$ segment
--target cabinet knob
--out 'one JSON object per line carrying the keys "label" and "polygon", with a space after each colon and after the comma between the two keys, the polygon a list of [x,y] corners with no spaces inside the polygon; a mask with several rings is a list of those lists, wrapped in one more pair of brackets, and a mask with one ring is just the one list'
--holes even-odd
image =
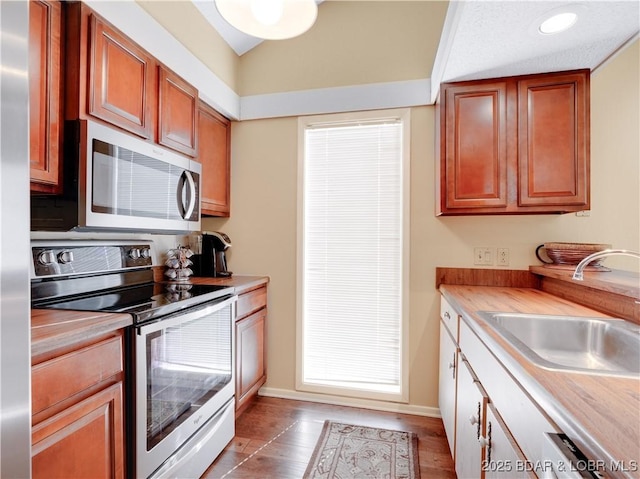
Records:
{"label": "cabinet knob", "polygon": [[480,438],[478,440],[482,448],[484,448],[490,446],[490,442],[486,437],[482,436],[480,436]]}
{"label": "cabinet knob", "polygon": [[445,311],[444,316],[446,319],[450,319],[451,317],[448,311]]}
{"label": "cabinet knob", "polygon": [[479,419],[475,415],[471,415],[469,418],[469,421],[471,425],[477,424],[479,423]]}
{"label": "cabinet knob", "polygon": [[448,368],[450,369],[454,369],[455,368],[455,364],[451,362],[448,364]]}

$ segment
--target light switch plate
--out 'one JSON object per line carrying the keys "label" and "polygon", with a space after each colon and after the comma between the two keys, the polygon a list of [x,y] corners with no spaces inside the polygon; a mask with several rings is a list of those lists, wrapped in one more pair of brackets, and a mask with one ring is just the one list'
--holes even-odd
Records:
{"label": "light switch plate", "polygon": [[474,265],[493,265],[493,249],[488,247],[474,247]]}

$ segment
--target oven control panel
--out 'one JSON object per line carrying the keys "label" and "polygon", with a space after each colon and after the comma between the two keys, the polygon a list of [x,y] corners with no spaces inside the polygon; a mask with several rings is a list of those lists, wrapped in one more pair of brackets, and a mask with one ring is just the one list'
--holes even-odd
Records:
{"label": "oven control panel", "polygon": [[154,266],[153,261],[152,242],[131,243],[111,242],[68,241],[66,242],[32,242],[32,256],[33,262],[32,279],[59,276],[107,273],[140,268],[150,268]]}

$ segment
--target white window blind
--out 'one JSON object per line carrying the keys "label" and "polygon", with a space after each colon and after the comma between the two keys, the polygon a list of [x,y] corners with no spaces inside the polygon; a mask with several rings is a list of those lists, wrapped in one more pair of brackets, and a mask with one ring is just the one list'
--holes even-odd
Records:
{"label": "white window blind", "polygon": [[302,272],[302,320],[303,324],[302,385],[324,386],[327,393],[333,388],[355,392],[374,392],[354,395],[377,398],[377,393],[398,401],[403,392],[403,125],[400,119],[388,120],[306,127],[304,131]]}

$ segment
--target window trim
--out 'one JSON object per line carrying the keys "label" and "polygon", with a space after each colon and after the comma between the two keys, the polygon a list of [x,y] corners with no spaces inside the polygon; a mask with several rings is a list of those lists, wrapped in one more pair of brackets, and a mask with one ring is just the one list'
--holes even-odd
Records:
{"label": "window trim", "polygon": [[[296,390],[308,392],[403,403],[409,403],[409,353],[410,303],[409,299],[410,279],[410,162],[411,110],[407,108],[397,109],[379,110],[298,117],[297,206],[296,322]],[[402,278],[401,359],[400,394],[394,394],[370,391],[359,391],[337,387],[321,386],[303,383],[303,350],[304,326],[303,322],[304,262],[304,231],[305,219],[304,190],[305,130],[310,127],[355,124],[383,120],[386,119],[400,120],[402,124],[402,192]]]}

